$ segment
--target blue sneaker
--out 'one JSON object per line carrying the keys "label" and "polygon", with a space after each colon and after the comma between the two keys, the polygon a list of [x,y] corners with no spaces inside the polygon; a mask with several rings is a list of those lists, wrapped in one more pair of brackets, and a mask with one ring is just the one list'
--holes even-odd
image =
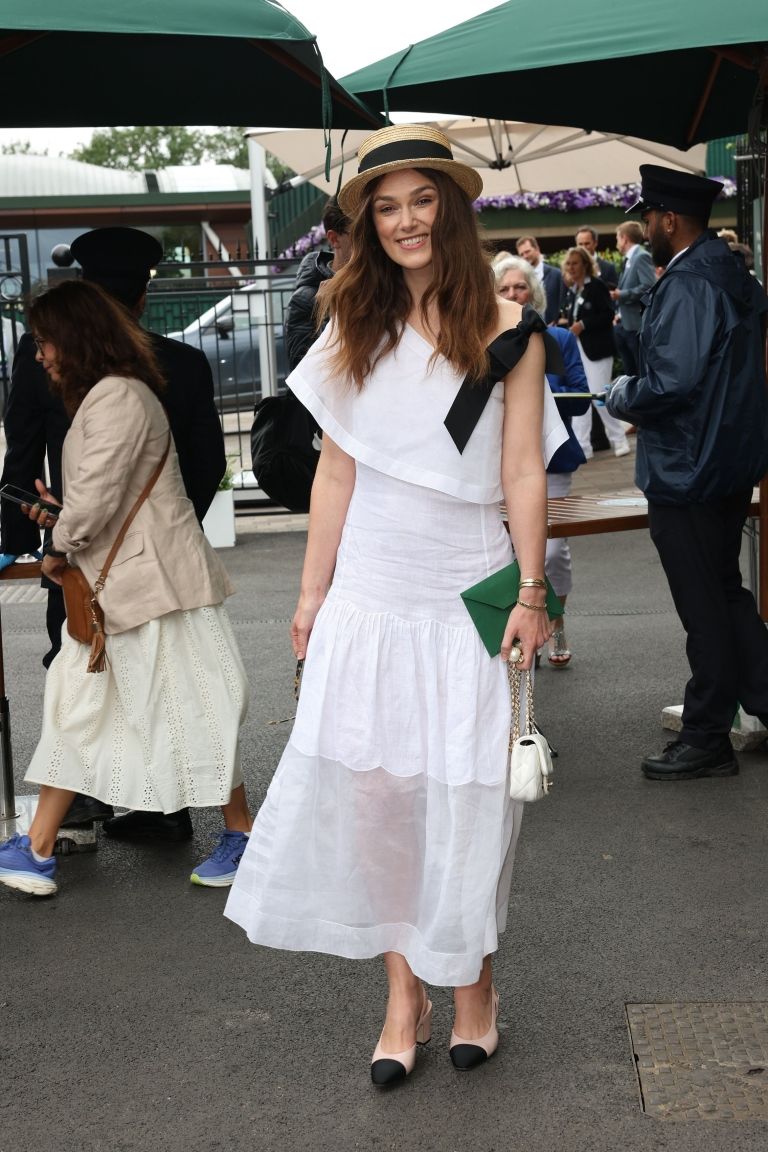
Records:
{"label": "blue sneaker", "polygon": [[6,842],[0,845],[0,883],[17,890],[37,896],[53,895],[58,889],[55,879],[57,866],[53,856],[38,862],[32,854],[30,838],[26,835],[15,835]]}
{"label": "blue sneaker", "polygon": [[195,869],[190,877],[192,883],[200,886],[223,887],[229,886],[233,883],[239,863],[248,841],[248,836],[242,832],[225,830],[221,835],[217,844],[210,856]]}

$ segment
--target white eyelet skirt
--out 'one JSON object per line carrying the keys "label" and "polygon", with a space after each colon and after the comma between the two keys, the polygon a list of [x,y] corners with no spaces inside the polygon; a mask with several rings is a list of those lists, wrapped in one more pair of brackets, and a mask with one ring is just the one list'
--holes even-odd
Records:
{"label": "white eyelet skirt", "polygon": [[74,790],[111,804],[134,809],[172,812],[184,807],[216,806],[228,802],[232,789],[241,783],[238,732],[247,712],[248,682],[224,605],[173,612],[123,633],[106,637],[107,669],[99,674],[86,672],[89,648],[70,638],[64,624],[61,649],[47,672],[41,736],[25,778],[27,782]]}

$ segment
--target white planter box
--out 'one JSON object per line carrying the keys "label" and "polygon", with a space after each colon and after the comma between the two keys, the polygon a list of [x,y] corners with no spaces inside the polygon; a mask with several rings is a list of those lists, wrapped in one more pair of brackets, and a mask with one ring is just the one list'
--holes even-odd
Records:
{"label": "white planter box", "polygon": [[212,503],[203,521],[203,529],[210,544],[215,548],[225,548],[235,546],[236,541],[234,503],[234,491],[230,489],[216,492]]}

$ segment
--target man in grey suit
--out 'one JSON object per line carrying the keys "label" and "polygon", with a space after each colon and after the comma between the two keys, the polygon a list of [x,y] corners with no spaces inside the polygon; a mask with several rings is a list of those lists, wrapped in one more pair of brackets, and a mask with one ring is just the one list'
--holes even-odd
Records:
{"label": "man in grey suit", "polygon": [[643,246],[643,228],[636,220],[620,223],[616,233],[617,247],[622,256],[622,263],[617,287],[610,294],[618,306],[614,333],[617,350],[622,361],[625,374],[634,376],[639,374],[638,347],[642,313],[641,298],[655,282],[655,271],[651,256]]}

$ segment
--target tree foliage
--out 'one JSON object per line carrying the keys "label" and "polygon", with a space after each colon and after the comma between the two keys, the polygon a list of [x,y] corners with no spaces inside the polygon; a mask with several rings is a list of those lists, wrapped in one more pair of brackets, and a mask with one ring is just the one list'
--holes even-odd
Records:
{"label": "tree foliage", "polygon": [[206,141],[202,132],[182,126],[130,126],[96,129],[89,143],[78,146],[71,154],[73,159],[105,167],[125,170],[138,171],[184,164],[200,164],[206,155]]}
{"label": "tree foliage", "polygon": [[0,145],[0,154],[5,155],[12,155],[16,154],[29,155],[48,155],[47,149],[41,153],[35,150],[29,140],[15,140]]}
{"label": "tree foliage", "polygon": [[[245,128],[233,126],[217,126],[212,130],[179,126],[130,126],[95,129],[90,143],[77,147],[71,154],[73,159],[105,167],[134,171],[141,171],[179,165],[194,165],[206,162],[231,165],[245,169],[249,167],[247,142],[243,134]],[[292,171],[275,158],[267,154],[267,163],[278,181],[292,175]]]}

